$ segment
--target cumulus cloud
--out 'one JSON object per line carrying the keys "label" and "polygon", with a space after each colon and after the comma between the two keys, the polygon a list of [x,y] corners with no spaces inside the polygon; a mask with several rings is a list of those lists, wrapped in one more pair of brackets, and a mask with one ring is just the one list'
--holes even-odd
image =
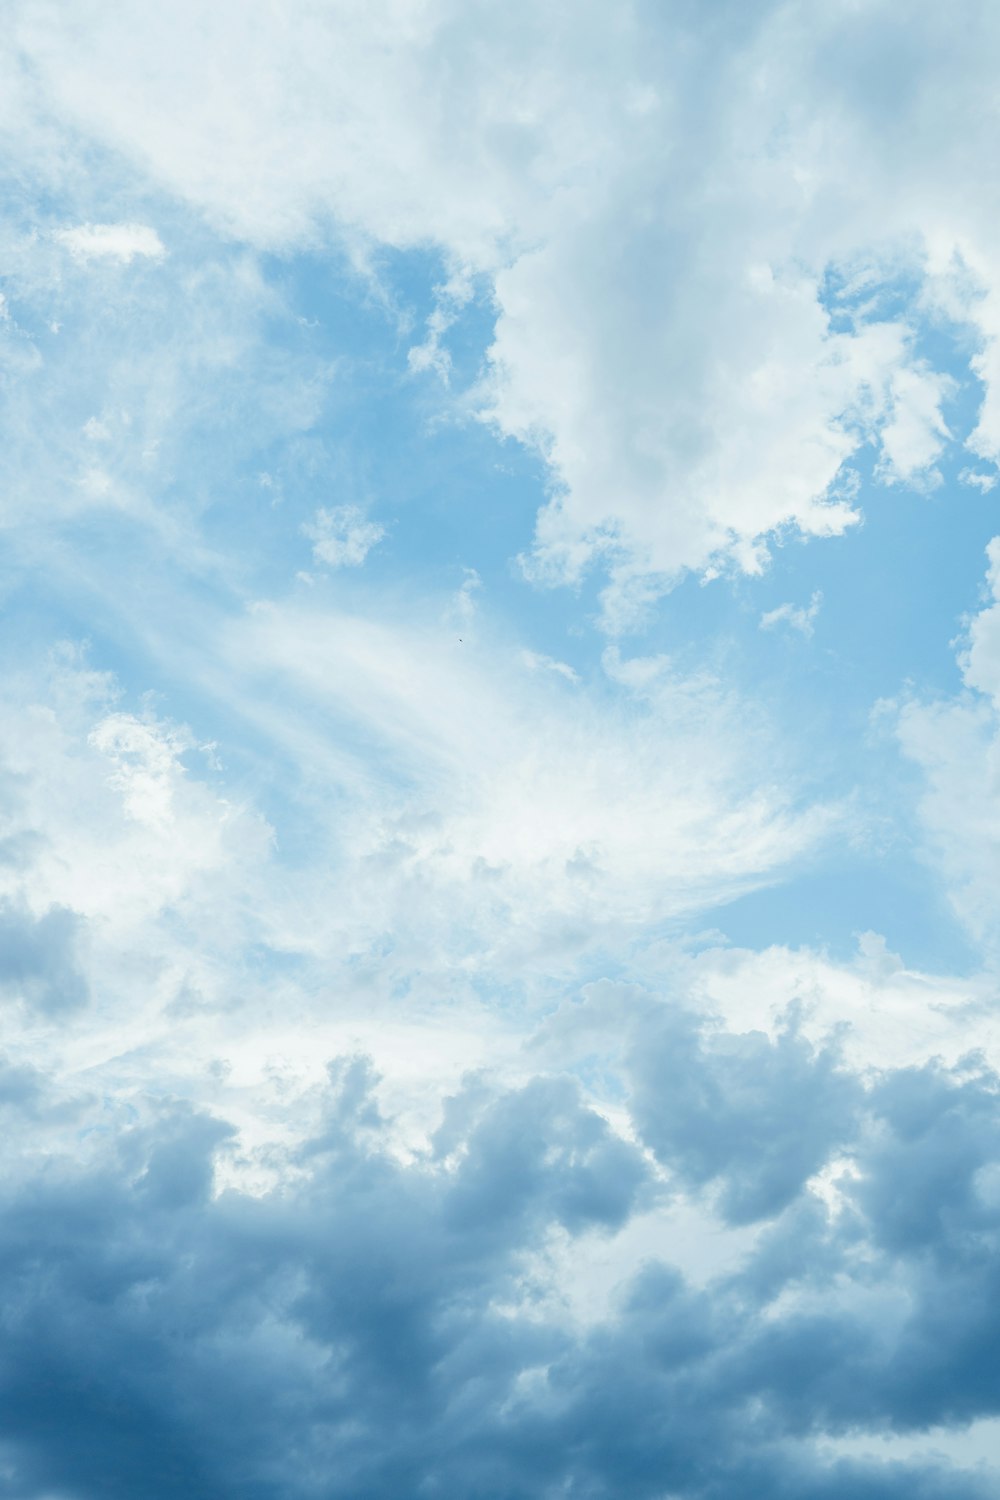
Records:
{"label": "cumulus cloud", "polygon": [[720,1183],[720,1211],[728,1221],[738,1223],[776,1214],[798,1194],[806,1180],[819,1170],[850,1130],[857,1083],[836,1067],[836,1055],[829,1046],[817,1052],[788,1024],[773,1041],[761,1033],[701,1039],[690,1017],[678,1012],[664,1014],[660,1026],[643,1031],[631,1063],[634,1118],[644,1141],[687,1182],[699,1186],[711,1182]]}
{"label": "cumulus cloud", "polygon": [[[633,589],[656,592],[683,568],[762,567],[770,533],[840,534],[857,516],[837,492],[845,462],[874,439],[886,481],[924,482],[951,431],[942,410],[953,386],[916,351],[915,330],[930,305],[976,330],[986,396],[971,446],[990,455],[996,274],[982,184],[995,23],[984,11],[956,39],[929,3],[911,16],[906,59],[898,57],[893,18],[881,3],[863,11],[765,5],[729,33],[725,50],[695,12],[662,16],[637,2],[613,22],[600,6],[557,6],[515,18],[439,0],[408,14],[388,0],[364,12],[342,3],[295,24],[268,5],[205,17],[182,5],[166,25],[135,4],[99,16],[83,4],[64,27],[51,28],[39,3],[18,7],[17,43],[34,68],[33,110],[56,130],[72,128],[126,156],[159,187],[198,208],[217,229],[263,248],[288,250],[334,233],[363,264],[377,247],[438,247],[448,270],[416,367],[448,369],[447,333],[477,276],[492,282],[497,320],[477,407],[503,433],[538,447],[552,471],[553,497],[540,513],[531,564],[536,576],[570,580],[594,562],[619,569],[609,624]],[[891,111],[859,95],[848,56],[898,80]],[[89,243],[137,245],[136,232],[91,225]],[[927,77],[960,102],[944,132]],[[878,299],[882,281],[911,292],[903,313]],[[829,297],[830,275],[852,298]]]}
{"label": "cumulus cloud", "polygon": [[[994,1479],[916,1457],[883,1462],[837,1451],[840,1438],[945,1429],[999,1412],[1000,1394],[983,1374],[994,1299],[988,1248],[999,1229],[1000,1090],[986,1063],[966,1055],[975,1034],[956,1016],[954,1064],[925,1062],[933,1036],[913,1041],[920,1014],[941,1025],[942,997],[867,941],[853,967],[796,954],[678,956],[673,994],[606,983],[562,1004],[526,1049],[474,1013],[480,1051],[462,1050],[453,999],[444,1031],[413,1015],[409,1034],[377,1007],[368,1038],[392,1076],[335,1050],[342,1018],[323,1019],[279,967],[255,1000],[252,968],[219,967],[219,944],[250,947],[240,910],[249,907],[254,936],[290,932],[305,887],[293,885],[284,912],[267,839],[244,811],[242,842],[220,850],[214,830],[228,809],[185,768],[194,737],[120,705],[114,683],[70,652],[53,663],[46,704],[6,714],[9,830],[38,833],[10,866],[37,904],[76,859],[76,918],[7,904],[5,994],[27,1000],[0,1078],[7,1142],[0,1276],[6,1309],[3,1458],[11,1492],[131,1493],[176,1495],[195,1486],[269,1495],[463,1493],[636,1495],[736,1493],[750,1475],[773,1494],[985,1496]],[[434,741],[421,704],[479,692],[471,722],[501,760],[517,734],[470,670],[448,689],[425,638],[407,654],[358,629],[307,633],[353,641],[370,693],[365,741],[377,724],[412,778],[424,763],[452,768],[475,747]],[[690,1205],[696,1263],[722,1235],[748,1235],[706,1275],[678,1265],[669,1211]],[[92,799],[109,860],[122,859],[122,885],[100,891],[87,822]],[[68,1006],[80,974],[100,976],[99,1016],[74,1031]],[[606,1263],[602,1297],[574,1301],[563,1284],[596,1256]],[[608,654],[657,711],[665,664],[636,669]],[[880,1052],[875,995],[918,1062]],[[29,1061],[35,1028],[65,1014],[43,1074]],[[128,907],[127,873],[161,863],[161,882]],[[247,657],[266,671],[276,620],[257,611],[265,629]],[[325,680],[354,682],[341,653],[322,652]],[[788,1012],[789,1001],[828,987],[828,1008]],[[320,952],[328,973],[343,931],[360,933],[356,911]],[[103,935],[112,917],[111,945],[143,949],[115,970]],[[226,1023],[226,991],[239,976],[238,1027]],[[853,1015],[863,1052],[830,1030]],[[177,996],[184,967],[206,994]],[[316,905],[299,912],[301,936],[316,931]],[[384,860],[363,897],[395,877]],[[135,1016],[138,977],[153,991]],[[221,859],[227,882],[204,883]],[[36,737],[11,764],[32,720]],[[359,878],[349,866],[337,899]],[[374,1001],[362,984],[359,1017]]]}
{"label": "cumulus cloud", "polygon": [[[648,6],[404,3],[149,5],[17,0],[0,48],[0,134],[14,163],[2,234],[0,465],[11,615],[0,695],[0,1105],[4,1142],[0,1213],[0,1476],[10,1496],[443,1497],[840,1500],[986,1500],[998,1478],[963,1461],[963,1424],[994,1431],[1000,1218],[1000,1038],[995,1013],[1000,543],[991,544],[987,592],[960,643],[961,693],[881,709],[918,774],[918,833],[985,965],[976,975],[921,973],[867,929],[847,958],[781,943],[734,949],[702,927],[726,906],[868,836],[862,795],[823,777],[798,704],[792,725],[769,721],[762,684],[735,680],[727,640],[626,649],[685,570],[753,592],[778,543],[845,535],[890,487],[929,491],[949,472],[986,494],[1000,446],[1000,297],[991,166],[998,23],[985,7],[956,18],[920,0],[902,30],[891,5]],[[415,584],[362,566],[389,529],[340,494],[443,516]],[[750,628],[812,634],[822,597],[798,577],[789,603],[743,611]],[[508,486],[498,439],[540,460]],[[291,583],[306,537],[317,564],[307,601]],[[572,586],[556,605],[522,593],[525,578]],[[40,643],[89,631],[92,649]],[[942,1433],[953,1460],[915,1447]]]}
{"label": "cumulus cloud", "polygon": [[[653,1185],[649,1165],[636,1146],[614,1134],[565,1080],[482,1092],[453,1121],[447,1156],[402,1163],[388,1150],[368,1068],[348,1059],[331,1068],[316,1131],[296,1148],[294,1170],[279,1190],[212,1194],[213,1162],[234,1148],[227,1122],[173,1102],[143,1103],[93,1140],[83,1164],[55,1156],[42,1189],[22,1176],[5,1180],[0,1272],[11,1294],[3,1361],[4,1459],[13,1494],[63,1487],[81,1493],[178,1495],[194,1485],[267,1495],[457,1493],[621,1496],[734,1494],[751,1479],[773,1495],[986,1496],[994,1478],[923,1458],[889,1463],[839,1456],[816,1438],[946,1426],[997,1411],[1000,1394],[988,1376],[997,1202],[986,1182],[1000,1152],[996,1080],[980,1068],[891,1071],[834,1107],[838,1146],[855,1164],[832,1205],[803,1185],[798,1166],[744,1262],[699,1290],[670,1264],[668,1247],[620,1286],[612,1315],[576,1329],[526,1281],[526,1253],[551,1231],[614,1237]],[[763,1151],[793,1149],[793,1116],[824,1158],[834,1138],[812,1128],[833,1103],[781,1063],[718,1130],[722,1161],[752,1138]],[[699,1093],[742,1039],[733,1034],[685,1054],[686,1087]],[[646,1005],[620,1018],[643,1029],[660,1024]],[[68,1106],[79,1129],[94,1106],[81,1097]],[[671,1089],[635,1060],[663,1105]]]}
{"label": "cumulus cloud", "polygon": [[37,918],[8,899],[0,910],[0,986],[9,996],[16,997],[50,1015],[78,1006],[87,999],[88,983],[77,965],[74,948],[81,919],[68,908],[54,906]]}

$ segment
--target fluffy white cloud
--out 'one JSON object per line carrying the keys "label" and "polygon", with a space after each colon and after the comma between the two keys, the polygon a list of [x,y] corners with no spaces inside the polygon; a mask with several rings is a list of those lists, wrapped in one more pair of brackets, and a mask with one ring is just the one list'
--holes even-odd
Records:
{"label": "fluffy white cloud", "polygon": [[995,488],[997,481],[997,475],[974,470],[969,467],[961,471],[959,475],[960,482],[978,490],[985,494]]}
{"label": "fluffy white cloud", "polygon": [[950,434],[941,412],[943,400],[954,391],[954,381],[917,366],[895,370],[891,381],[892,414],[881,430],[882,472],[890,482],[912,482],[930,469],[940,454]]}
{"label": "fluffy white cloud", "polygon": [[[989,124],[1000,22],[977,8],[966,26],[921,0],[902,24],[889,1],[700,6],[297,0],[143,5],[15,0],[3,46],[0,129],[12,160],[38,174],[58,221],[33,204],[4,229],[2,477],[12,576],[42,582],[40,615],[93,620],[96,648],[164,696],[136,697],[70,647],[5,673],[0,696],[0,1119],[4,1132],[0,1474],[12,1494],[271,1494],[588,1496],[909,1494],[978,1500],[993,1482],[923,1464],[884,1470],[817,1446],[851,1432],[942,1427],[1000,1410],[994,1366],[1000,1143],[992,972],[963,980],[912,971],[870,931],[849,963],[812,951],[723,949],[697,930],[712,910],[858,835],[858,813],[802,788],[803,762],[751,697],[706,670],[608,645],[599,667],[555,630],[505,638],[471,568],[450,601],[375,586],[361,564],[383,533],[339,479],[328,394],[367,360],[332,317],[318,330],[291,302],[330,291],[308,253],[337,246],[392,317],[391,265],[439,276],[423,334],[399,317],[390,378],[451,381],[455,407],[543,454],[551,483],[522,565],[538,579],[571,581],[604,567],[603,625],[624,634],[683,569],[760,571],[772,535],[833,536],[856,523],[862,468],[884,483],[925,489],[960,430],[962,382],[934,366],[927,331],[954,332],[986,395],[969,442],[981,470],[1000,454],[1000,258]],[[989,600],[968,626],[961,698],[892,710],[904,750],[923,768],[923,827],[968,930],[997,958],[1000,543],[993,544]],[[281,598],[305,537],[331,571]],[[817,596],[758,621],[810,634]]]}
{"label": "fluffy white cloud", "polygon": [[[636,1],[613,14],[600,5],[496,8],[434,0],[419,5],[215,6],[210,16],[186,0],[161,19],[134,2],[108,10],[84,0],[54,16],[46,0],[21,0],[9,34],[35,71],[28,90],[40,153],[48,132],[74,127],[130,158],[154,183],[201,209],[217,228],[261,247],[289,249],[334,233],[363,264],[375,246],[438,247],[449,269],[417,365],[447,369],[447,331],[478,273],[492,279],[498,322],[477,406],[504,433],[538,445],[551,467],[554,497],[541,514],[530,568],[541,576],[570,579],[598,558],[612,570],[605,619],[613,631],[634,625],[651,595],[682,567],[762,566],[766,536],[789,526],[811,535],[837,534],[854,520],[842,469],[861,444],[876,439],[886,480],[924,483],[949,431],[942,407],[951,387],[914,349],[913,330],[930,308],[973,326],[986,396],[971,446],[985,458],[993,451],[998,252],[991,227],[989,108],[997,20],[985,9],[952,31],[929,2],[911,10],[901,51],[898,18],[888,5],[760,5],[744,18],[725,10],[726,48],[700,11],[664,16]],[[877,294],[882,281],[924,288],[904,315],[887,313]],[[828,295],[830,271],[852,299]],[[859,76],[892,80],[867,94]]]}
{"label": "fluffy white cloud", "polygon": [[707,949],[684,968],[690,994],[706,1014],[718,1018],[728,1029],[776,1036],[787,1019],[787,1006],[794,1003],[803,1032],[818,1044],[826,1037],[838,1034],[845,1058],[860,1072],[882,1067],[920,1067],[931,1057],[943,1057],[951,1066],[979,1048],[995,1067],[1000,1065],[1000,1030],[987,1002],[993,986],[989,974],[963,978],[908,969],[879,934],[859,934],[856,957],[851,962],[835,962],[829,955],[806,948],[797,950],[776,946],[757,952],[741,949]]}

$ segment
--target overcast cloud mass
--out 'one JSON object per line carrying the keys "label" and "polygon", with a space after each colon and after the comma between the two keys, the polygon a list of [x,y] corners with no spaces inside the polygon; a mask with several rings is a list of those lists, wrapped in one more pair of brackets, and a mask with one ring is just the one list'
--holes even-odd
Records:
{"label": "overcast cloud mass", "polygon": [[1000,1494],[1000,183],[1000,8],[983,0],[617,0],[172,0],[7,0],[0,44],[0,1319],[0,1493],[7,1500],[980,1500]]}

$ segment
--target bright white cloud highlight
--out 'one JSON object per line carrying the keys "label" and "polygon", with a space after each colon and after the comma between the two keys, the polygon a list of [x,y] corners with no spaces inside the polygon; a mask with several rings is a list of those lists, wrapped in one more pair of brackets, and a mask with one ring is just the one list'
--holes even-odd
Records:
{"label": "bright white cloud highlight", "polygon": [[158,260],[165,258],[166,250],[156,231],[149,226],[132,223],[116,224],[86,224],[57,231],[55,236],[77,260],[108,260],[129,264],[136,258]]}

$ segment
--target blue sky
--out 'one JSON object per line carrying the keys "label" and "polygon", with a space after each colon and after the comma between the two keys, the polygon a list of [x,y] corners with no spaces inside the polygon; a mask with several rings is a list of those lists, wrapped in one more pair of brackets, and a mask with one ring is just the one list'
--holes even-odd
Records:
{"label": "blue sky", "polygon": [[1000,1171],[997,882],[1000,875],[1000,243],[994,94],[1000,23],[988,6],[843,0],[698,6],[312,0],[147,6],[15,0],[0,51],[0,948],[2,1172],[0,1473],[11,1500],[131,1497],[659,1500],[985,1498],[1000,1481],[1000,1391],[995,1370]]}

